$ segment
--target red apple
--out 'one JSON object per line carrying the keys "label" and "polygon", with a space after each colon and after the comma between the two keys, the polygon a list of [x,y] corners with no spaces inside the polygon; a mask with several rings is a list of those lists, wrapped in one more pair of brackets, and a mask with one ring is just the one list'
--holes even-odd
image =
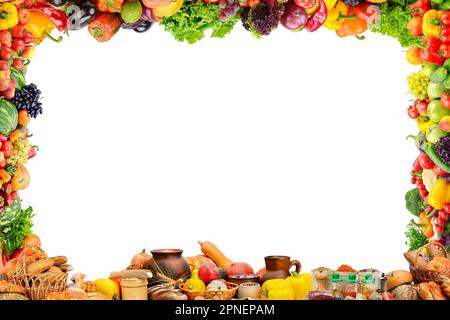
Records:
{"label": "red apple", "polygon": [[206,285],[212,281],[215,280],[219,279],[219,271],[214,265],[210,263],[206,263],[200,267],[198,274],[199,277]]}
{"label": "red apple", "polygon": [[228,275],[235,275],[250,274],[254,274],[254,270],[253,269],[248,263],[242,262],[235,262],[228,267],[227,270]]}

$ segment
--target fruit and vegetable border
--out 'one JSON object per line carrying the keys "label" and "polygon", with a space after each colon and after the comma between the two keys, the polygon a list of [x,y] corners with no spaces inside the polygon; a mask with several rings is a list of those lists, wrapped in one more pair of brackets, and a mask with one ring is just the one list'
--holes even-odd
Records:
{"label": "fruit and vegetable border", "polygon": [[206,37],[223,38],[239,23],[249,33],[249,37],[262,38],[270,35],[280,26],[294,32],[291,37],[300,37],[302,33],[328,30],[340,37],[354,37],[362,41],[367,30],[397,38],[401,46],[407,48],[406,58],[409,63],[420,66],[420,70],[407,77],[408,85],[414,98],[407,109],[408,116],[417,123],[418,133],[410,136],[420,153],[412,165],[411,182],[415,187],[405,195],[406,207],[413,216],[406,230],[408,250],[415,250],[429,243],[438,243],[448,248],[450,244],[450,118],[450,0],[213,0],[102,0],[86,1],[64,0],[0,0],[0,238],[1,272],[11,259],[17,259],[27,246],[32,232],[34,213],[32,207],[22,208],[19,192],[28,187],[31,178],[25,164],[38,153],[38,147],[32,144],[28,124],[42,113],[41,92],[35,84],[27,84],[25,75],[36,46],[44,40],[61,42],[68,33],[86,28],[92,37],[99,42],[109,41],[120,31],[145,33],[158,23],[177,40],[192,44]]}

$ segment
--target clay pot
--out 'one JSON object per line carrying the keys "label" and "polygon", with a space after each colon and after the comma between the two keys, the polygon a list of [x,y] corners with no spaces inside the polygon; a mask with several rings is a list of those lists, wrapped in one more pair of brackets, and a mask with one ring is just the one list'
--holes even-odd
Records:
{"label": "clay pot", "polygon": [[290,260],[290,256],[267,256],[263,259],[265,259],[266,270],[261,279],[261,284],[268,280],[273,279],[284,279],[290,275],[290,269],[295,266],[295,271],[300,274],[301,268],[301,263],[297,260]]}
{"label": "clay pot", "polygon": [[185,259],[182,256],[183,250],[179,249],[159,249],[151,251],[152,255],[152,259],[147,263],[147,268],[153,272],[153,278],[149,279],[149,285],[151,285],[161,281],[161,277],[157,274],[161,274],[167,277],[176,280],[184,279],[185,280],[190,278],[191,274],[189,266]]}

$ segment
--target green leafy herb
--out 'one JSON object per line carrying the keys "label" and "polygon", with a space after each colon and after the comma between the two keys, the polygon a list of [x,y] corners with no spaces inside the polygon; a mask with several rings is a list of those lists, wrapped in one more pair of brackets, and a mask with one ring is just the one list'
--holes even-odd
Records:
{"label": "green leafy herb", "polygon": [[183,5],[180,11],[173,16],[164,18],[161,23],[164,27],[166,31],[170,32],[178,41],[187,41],[190,45],[202,39],[206,30],[211,29],[212,31],[211,37],[222,38],[226,36],[233,28],[239,19],[239,14],[225,22],[219,21],[219,14],[220,10],[218,5],[210,4],[206,4],[201,1],[186,1]]}
{"label": "green leafy herb", "polygon": [[16,68],[12,66],[10,67],[11,71],[11,76],[16,82],[16,88],[17,90],[21,90],[26,84],[26,82],[24,74]]}
{"label": "green leafy herb", "polygon": [[420,195],[420,192],[418,188],[414,188],[406,193],[405,198],[405,203],[406,207],[413,215],[418,216],[419,216],[421,212],[425,209],[425,205],[423,200]]}
{"label": "green leafy herb", "polygon": [[[21,246],[23,239],[27,236],[32,234],[31,228],[33,227],[32,219],[34,216],[33,208],[29,207],[24,210],[20,208],[20,203],[21,202],[17,201],[12,205],[16,207],[6,212],[1,213],[3,214],[0,220],[0,244],[6,255],[12,254],[15,250]],[[17,203],[19,207],[17,210]]]}
{"label": "green leafy herb", "polygon": [[378,23],[371,26],[371,31],[397,38],[402,47],[408,47],[415,44],[421,44],[423,37],[413,37],[408,31],[407,25],[412,16],[408,6],[414,1],[400,1],[395,3],[391,2],[387,2],[379,5],[381,15]]}
{"label": "green leafy herb", "polygon": [[424,245],[428,243],[428,239],[423,235],[420,229],[420,226],[416,224],[412,219],[411,221],[407,226],[407,230],[405,234],[407,238],[408,239],[406,243],[408,246],[408,251],[413,251],[418,249]]}

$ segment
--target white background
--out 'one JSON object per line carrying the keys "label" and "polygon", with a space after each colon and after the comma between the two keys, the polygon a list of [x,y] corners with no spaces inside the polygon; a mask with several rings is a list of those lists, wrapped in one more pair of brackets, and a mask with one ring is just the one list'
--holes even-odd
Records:
{"label": "white background", "polygon": [[28,81],[37,83],[43,92],[44,114],[32,123],[33,143],[39,145],[41,152],[28,166],[32,175],[30,188],[22,193],[25,205],[31,204],[38,214],[35,219],[35,231],[42,239],[44,247],[51,255],[66,254],[78,272],[86,273],[89,279],[106,276],[112,271],[126,267],[133,254],[143,248],[180,247],[187,256],[200,253],[196,240],[212,240],[233,260],[250,262],[256,270],[263,266],[263,257],[272,254],[286,254],[301,261],[306,271],[322,265],[334,268],[345,262],[358,269],[372,267],[387,271],[408,266],[401,256],[405,249],[405,226],[411,217],[404,208],[404,194],[411,186],[409,172],[417,151],[404,137],[418,130],[405,114],[409,99],[405,76],[415,69],[407,64],[404,51],[394,39],[371,34],[366,41],[339,38],[326,29],[310,34],[278,30],[266,39],[256,40],[239,26],[224,40],[207,39],[193,46],[178,43],[158,26],[142,35],[122,30],[110,43],[98,44],[84,31],[71,34],[61,45],[47,41],[38,48],[29,70]]}

